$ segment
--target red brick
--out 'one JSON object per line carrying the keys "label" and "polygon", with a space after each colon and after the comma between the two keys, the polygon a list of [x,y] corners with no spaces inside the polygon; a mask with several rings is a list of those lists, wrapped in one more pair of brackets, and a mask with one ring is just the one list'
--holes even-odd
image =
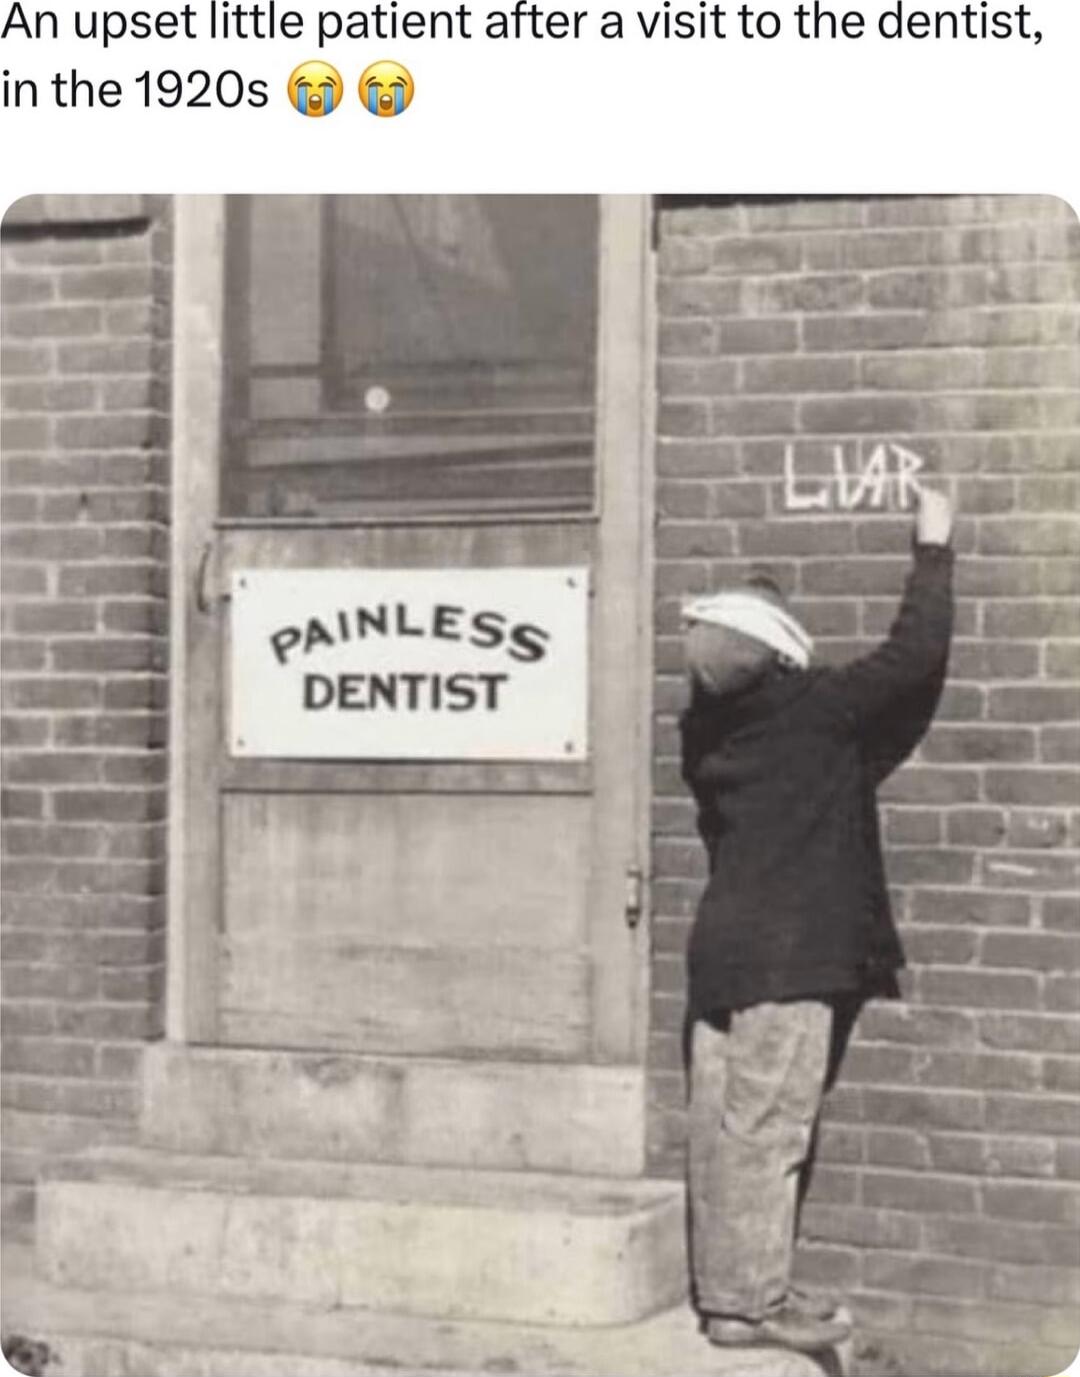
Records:
{"label": "red brick", "polygon": [[36,825],[8,824],[3,829],[4,854],[8,856],[37,856],[63,858],[95,856],[100,848],[100,835],[94,828],[53,823]]}
{"label": "red brick", "polygon": [[[916,1332],[934,1337],[934,1342],[938,1344],[940,1335],[955,1335],[979,1340],[983,1344],[1015,1340],[1018,1335],[1036,1335],[1046,1311],[1036,1307],[1000,1304],[990,1305],[982,1301],[933,1299],[917,1300],[914,1309],[913,1323]],[[975,1371],[970,1366],[952,1370]]]}
{"label": "red brick", "polygon": [[988,1125],[991,1129],[1038,1134],[1080,1136],[1080,1103],[1072,1099],[1051,1097],[1047,1095],[1029,1096],[996,1094],[988,1099]]}
{"label": "red brick", "polygon": [[1048,896],[1042,902],[1042,923],[1045,928],[1053,930],[1080,933],[1080,900],[1075,896]]}
{"label": "red brick", "polygon": [[163,803],[152,794],[125,789],[66,789],[55,792],[54,807],[56,817],[73,821],[118,822],[141,822],[148,818],[160,817]]}
{"label": "red brick", "polygon": [[885,860],[890,883],[901,885],[969,885],[973,880],[975,853],[954,848],[905,847],[892,849]]}
{"label": "red brick", "polygon": [[865,1121],[881,1124],[972,1129],[981,1127],[984,1120],[983,1098],[978,1094],[948,1091],[863,1087],[862,1098]]}
{"label": "red brick", "polygon": [[734,443],[717,440],[690,440],[667,437],[661,431],[657,446],[657,462],[660,473],[673,476],[690,477],[713,477],[738,472],[738,452]]}
{"label": "red brick", "polygon": [[972,1008],[1031,1009],[1037,1007],[1039,991],[1035,975],[1025,972],[1002,972],[983,970],[924,970],[919,973],[918,990],[920,1000],[927,1003]]}
{"label": "red brick", "polygon": [[808,1242],[848,1244],[872,1248],[917,1249],[920,1241],[919,1222],[889,1210],[813,1202],[805,1207],[800,1220],[800,1236]]}
{"label": "red brick", "polygon": [[989,717],[998,721],[1019,722],[1035,721],[1041,724],[1056,721],[1073,723],[1080,714],[1080,685],[1026,685],[1022,687],[991,687],[989,695]]}
{"label": "red brick", "polygon": [[796,323],[792,320],[763,318],[742,320],[732,318],[721,321],[719,327],[719,350],[724,353],[745,355],[760,354],[777,354],[792,351],[797,347],[798,336]]}
{"label": "red brick", "polygon": [[[1026,762],[1035,760],[1037,740],[1034,730],[1014,727],[967,726],[953,727],[938,725],[930,732],[921,749],[922,758],[932,763]],[[1014,716],[998,712],[998,718],[1012,721],[1028,719],[1018,714]]]}
{"label": "red brick", "polygon": [[1040,742],[1040,758],[1049,763],[1080,763],[1080,726],[1048,726],[1041,729],[1039,734]]}
{"label": "red brick", "polygon": [[75,1077],[91,1076],[94,1072],[94,1044],[80,1041],[59,1041],[51,1037],[5,1038],[3,1049],[3,1066],[5,1073],[27,1073],[35,1075]]}
{"label": "red brick", "polygon": [[59,595],[72,597],[85,596],[91,597],[109,595],[119,596],[127,594],[134,595],[146,593],[151,586],[152,566],[144,562],[61,567],[59,575]]}
{"label": "red brick", "polygon": [[925,964],[929,965],[944,964],[955,965],[968,963],[974,959],[978,945],[978,934],[959,928],[913,927],[905,930],[903,937],[904,946],[909,962],[914,965]]}
{"label": "red brick", "polygon": [[658,285],[658,310],[662,317],[724,316],[738,314],[742,304],[743,283],[738,279],[703,276],[697,277],[682,277],[661,279]]}
{"label": "red brick", "polygon": [[888,806],[883,809],[884,832],[887,843],[891,845],[936,844],[941,842],[943,814],[937,810]]}
{"label": "red brick", "polygon": [[860,1036],[868,1040],[878,1040],[936,1047],[974,1047],[976,1043],[976,1022],[973,1013],[929,1008],[904,1003],[876,1002],[867,1006],[859,1021]]}
{"label": "red brick", "polygon": [[11,636],[4,638],[2,652],[5,668],[9,673],[34,672],[44,670],[46,666],[46,641],[39,639],[17,639]]}
{"label": "red brick", "polygon": [[664,558],[705,558],[729,556],[734,553],[734,532],[730,523],[714,522],[666,522],[658,533],[656,543],[657,554]]}
{"label": "red brick", "polygon": [[[858,589],[863,596],[882,594],[899,597],[909,565],[907,560],[884,558],[861,558],[845,560],[810,560],[803,566],[801,590],[804,595],[850,595],[853,589]],[[801,552],[809,555],[814,552],[808,547]]]}
{"label": "red brick", "polygon": [[83,450],[145,448],[159,441],[163,434],[160,418],[151,411],[141,413],[119,414],[88,414],[60,417],[56,423],[56,443],[62,450]]}
{"label": "red brick", "polygon": [[949,810],[945,815],[946,834],[948,843],[952,845],[988,847],[995,846],[1004,839],[1007,829],[1007,815],[1004,810],[991,808],[962,808]]}
{"label": "red brick", "polygon": [[1080,645],[1052,644],[1045,647],[1045,671],[1050,678],[1076,678],[1080,671]]}
{"label": "red brick", "polygon": [[1029,1301],[1042,1305],[1063,1305],[1080,1306],[1080,1276],[1072,1275],[1050,1267],[1033,1265],[1023,1266],[998,1265],[989,1273],[987,1290],[990,1297],[1008,1300]]}
{"label": "red brick", "polygon": [[950,674],[956,679],[1024,679],[1033,677],[1038,673],[1039,655],[1037,646],[1032,644],[995,644],[982,641],[974,642],[958,640],[951,645],[949,664]]}
{"label": "red brick", "polygon": [[803,247],[800,239],[789,236],[769,236],[761,234],[743,238],[723,238],[712,241],[709,247],[712,271],[719,274],[753,275],[793,272],[802,266]]}
{"label": "red brick", "polygon": [[747,203],[744,208],[747,222],[751,228],[768,231],[777,230],[848,228],[865,224],[866,208],[861,199],[821,198],[799,199],[779,198]]}
{"label": "red brick", "polygon": [[881,790],[880,796],[883,801],[901,804],[942,805],[977,801],[979,794],[979,778],[976,770],[964,768],[939,768],[917,765],[905,768],[891,776]]}
{"label": "red brick", "polygon": [[680,397],[697,397],[730,393],[736,389],[737,365],[733,360],[725,358],[660,360],[659,392],[665,401]]}
{"label": "red brick", "polygon": [[156,638],[141,636],[110,637],[98,636],[92,639],[72,639],[54,643],[53,658],[56,669],[62,672],[95,671],[101,672],[152,669],[161,661],[162,647]]}
{"label": "red brick", "polygon": [[5,306],[4,321],[5,336],[11,339],[29,339],[35,341],[49,337],[70,339],[102,334],[103,311],[99,304],[44,304],[28,306]]}
{"label": "red brick", "polygon": [[1047,1012],[1080,1013],[1080,983],[1074,975],[1063,976],[1047,975],[1043,982],[1043,1007]]}
{"label": "red brick", "polygon": [[161,715],[140,713],[106,713],[57,716],[54,722],[54,740],[57,745],[83,747],[91,746],[124,748],[160,746],[164,744],[165,720]]}
{"label": "red brick", "polygon": [[981,857],[980,869],[983,882],[990,886],[1004,888],[1011,887],[1032,890],[1074,890],[1080,878],[1080,853],[1044,852],[1001,852]]}
{"label": "red brick", "polygon": [[1052,1261],[1075,1266],[1080,1257],[1080,1240],[1073,1230],[1045,1225],[1013,1222],[1006,1229],[999,1221],[962,1218],[929,1218],[924,1223],[925,1246],[935,1252],[957,1255],[961,1257],[978,1257],[990,1261],[1047,1263]]}
{"label": "red brick", "polygon": [[973,1185],[948,1176],[935,1176],[924,1173],[896,1174],[875,1171],[864,1174],[862,1185],[862,1198],[865,1205],[922,1213],[963,1214],[975,1213],[978,1207],[978,1196]]}
{"label": "red brick", "polygon": [[979,525],[979,552],[988,555],[1003,554],[1029,555],[1036,554],[1080,554],[1080,521],[1075,518],[1019,518],[1011,516],[1003,519],[983,519]]}
{"label": "red brick", "polygon": [[1036,1090],[1040,1087],[1040,1069],[1037,1059],[1028,1055],[984,1054],[935,1050],[921,1053],[916,1057],[914,1067],[917,1083],[927,1086],[951,1086],[970,1089],[1001,1089],[1021,1091]]}
{"label": "red brick", "polygon": [[1046,769],[1000,768],[987,770],[985,777],[985,798],[991,802],[1026,805],[1068,805],[1075,802],[1080,781],[1080,772],[1060,769]]}
{"label": "red brick", "polygon": [[922,1169],[931,1166],[927,1133],[920,1131],[896,1128],[884,1129],[870,1128],[866,1136],[866,1160],[876,1166],[889,1166]]}
{"label": "red brick", "polygon": [[981,1264],[957,1259],[921,1256],[909,1252],[868,1252],[863,1259],[862,1276],[864,1285],[881,1289],[934,1295],[945,1294],[976,1297],[982,1294],[984,1269]]}
{"label": "red brick", "polygon": [[760,394],[825,391],[845,391],[854,385],[857,361],[851,356],[816,356],[793,355],[789,356],[748,358],[743,364],[741,391]]}
{"label": "red brick", "polygon": [[856,1281],[858,1266],[858,1256],[853,1250],[819,1245],[803,1244],[797,1250],[794,1263],[793,1274],[795,1279],[804,1283],[831,1288],[851,1289]]}
{"label": "red brick", "polygon": [[806,433],[836,435],[908,432],[918,430],[920,423],[920,403],[912,397],[865,394],[828,398],[805,398],[799,407],[800,429]]}
{"label": "red brick", "polygon": [[1066,814],[1060,811],[1013,809],[1008,816],[1007,842],[1011,846],[1023,849],[1060,846],[1066,841],[1068,819]]}
{"label": "red brick", "polygon": [[1028,932],[1024,933],[988,933],[984,939],[981,958],[984,965],[1007,967],[1017,967],[1045,971],[1068,972],[1080,969],[1080,937],[1051,933]]}
{"label": "red brick", "polygon": [[160,1031],[160,1013],[156,1009],[140,1004],[74,1004],[59,1006],[57,1014],[60,1031],[76,1036],[91,1038],[132,1038],[149,1039]]}
{"label": "red brick", "polygon": [[6,758],[5,769],[6,778],[13,783],[54,784],[69,784],[90,782],[98,778],[100,771],[100,761],[94,756],[81,753],[49,751],[22,751],[10,753]]}
{"label": "red brick", "polygon": [[42,790],[30,789],[5,789],[0,790],[0,813],[4,818],[33,820],[43,817],[45,795]]}
{"label": "red brick", "polygon": [[8,528],[4,536],[6,557],[16,559],[56,560],[61,559],[73,561],[94,559],[101,551],[100,531],[78,526],[52,527],[43,530],[40,526]]}
{"label": "red brick", "polygon": [[988,1046],[1019,1049],[1034,1052],[1080,1052],[1080,1030],[1068,1019],[1056,1016],[1034,1014],[990,1013],[979,1016],[979,1030],[981,1039]]}
{"label": "red brick", "polygon": [[1047,1057],[1043,1059],[1043,1084],[1048,1091],[1080,1096],[1080,1060],[1075,1056],[1070,1057]]}
{"label": "red brick", "polygon": [[794,402],[788,399],[747,397],[723,397],[713,400],[710,409],[709,433],[716,435],[782,435],[790,433],[794,428],[796,415]]}

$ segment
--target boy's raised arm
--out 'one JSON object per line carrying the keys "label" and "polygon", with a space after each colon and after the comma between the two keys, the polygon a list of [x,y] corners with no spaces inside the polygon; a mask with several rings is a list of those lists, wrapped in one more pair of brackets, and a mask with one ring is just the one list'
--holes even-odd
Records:
{"label": "boy's raised arm", "polygon": [[947,497],[928,489],[921,489],[914,533],[913,565],[907,577],[900,608],[886,639],[875,650],[835,672],[832,684],[861,731],[880,723],[890,712],[905,712],[912,701],[931,702],[921,729],[925,731],[944,680],[953,621],[952,575],[953,554],[949,544],[954,514]]}

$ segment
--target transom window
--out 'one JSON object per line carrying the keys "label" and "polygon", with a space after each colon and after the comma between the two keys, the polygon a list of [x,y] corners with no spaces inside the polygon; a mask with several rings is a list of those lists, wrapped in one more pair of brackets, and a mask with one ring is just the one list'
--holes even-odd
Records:
{"label": "transom window", "polygon": [[595,196],[436,196],[236,197],[229,202],[226,440],[221,512],[227,517],[313,518],[403,512],[582,510],[593,504],[599,209]]}

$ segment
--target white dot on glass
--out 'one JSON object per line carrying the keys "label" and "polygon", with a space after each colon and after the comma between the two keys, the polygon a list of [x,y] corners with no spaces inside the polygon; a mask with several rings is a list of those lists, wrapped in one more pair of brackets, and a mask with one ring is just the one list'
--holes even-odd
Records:
{"label": "white dot on glass", "polygon": [[380,413],[386,410],[390,403],[391,399],[389,391],[381,385],[373,385],[367,389],[364,395],[365,406],[369,411]]}

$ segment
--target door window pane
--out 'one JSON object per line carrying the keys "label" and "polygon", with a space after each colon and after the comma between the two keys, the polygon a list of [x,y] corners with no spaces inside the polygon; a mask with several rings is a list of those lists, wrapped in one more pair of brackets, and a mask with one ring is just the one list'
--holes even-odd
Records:
{"label": "door window pane", "polygon": [[230,204],[228,399],[223,512],[235,516],[349,516],[398,511],[571,510],[592,506],[598,233],[598,198],[566,196],[373,196],[316,198],[236,197]]}

